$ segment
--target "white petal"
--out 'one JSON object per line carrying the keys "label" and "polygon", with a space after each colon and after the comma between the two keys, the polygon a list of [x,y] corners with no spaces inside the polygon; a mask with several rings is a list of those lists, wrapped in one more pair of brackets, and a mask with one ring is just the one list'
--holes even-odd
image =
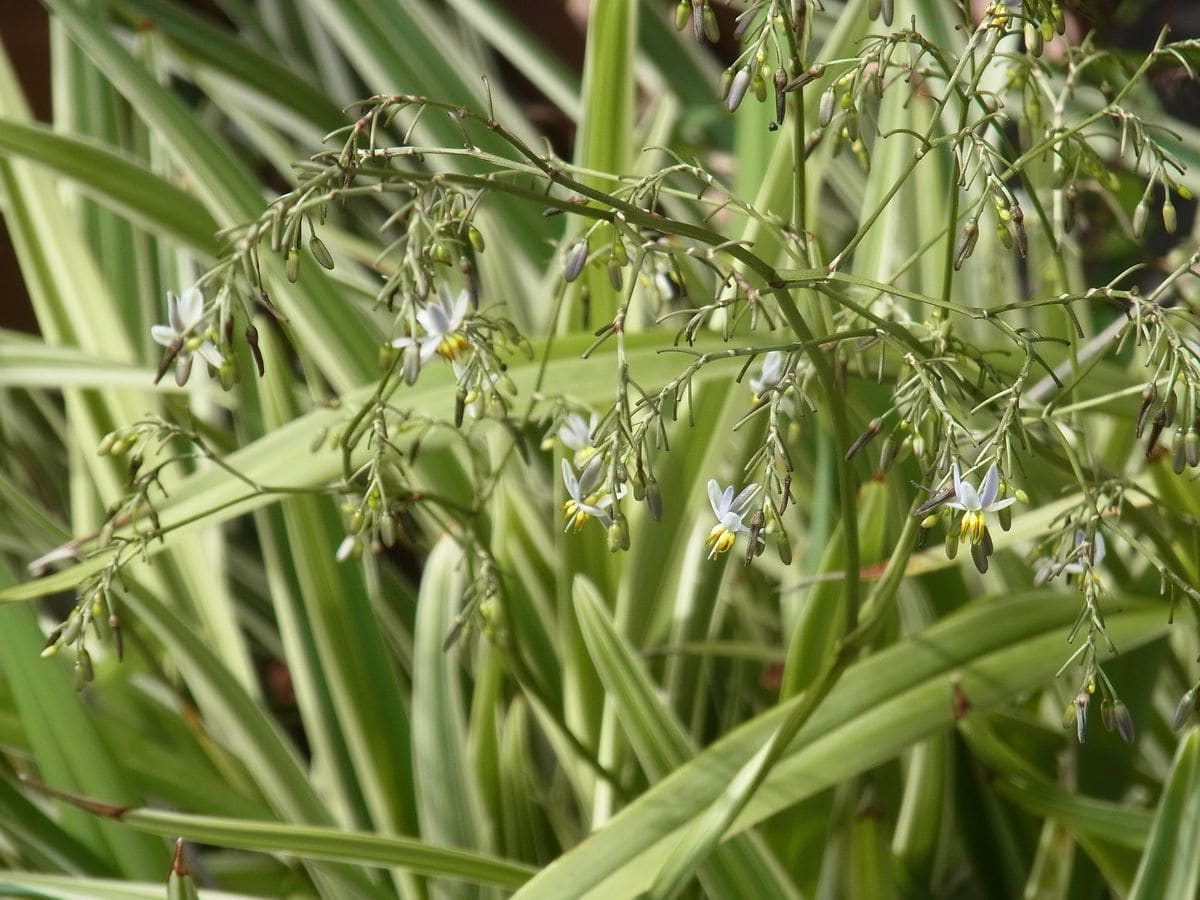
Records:
{"label": "white petal", "polygon": [[959,483],[957,498],[963,509],[970,510],[980,510],[981,508],[979,497],[975,487],[965,480]]}
{"label": "white petal", "polygon": [[405,336],[396,338],[391,341],[391,346],[395,348],[403,348],[413,346],[419,346],[420,342],[412,337]]}
{"label": "white petal", "polygon": [[[759,490],[759,484],[753,483],[744,488],[730,504],[729,509],[738,514],[742,514]],[[732,492],[732,486],[729,490]]]}
{"label": "white petal", "polygon": [[720,520],[723,516],[725,511],[722,504],[722,497],[721,490],[718,483],[715,479],[710,479],[707,484],[707,489],[711,507],[715,516]]}
{"label": "white petal", "polygon": [[178,333],[172,328],[166,325],[153,325],[151,328],[151,335],[153,340],[157,343],[163,346],[170,346],[178,337]]}
{"label": "white petal", "polygon": [[451,309],[451,328],[456,329],[462,324],[466,317],[469,306],[469,295],[467,291],[463,290],[459,294],[455,300]]}
{"label": "white petal", "polygon": [[203,315],[204,297],[200,289],[193,286],[185,290],[179,300],[178,309],[179,318],[183,321],[181,331],[187,331],[199,322]]}
{"label": "white petal", "polygon": [[995,500],[999,490],[999,485],[1000,481],[997,467],[994,462],[989,468],[981,485],[980,494],[980,498],[981,507],[985,509],[989,509]]}
{"label": "white petal", "polygon": [[962,501],[962,488],[963,482],[961,476],[960,465],[956,462],[953,466],[953,480],[955,491],[955,498],[961,505]]}
{"label": "white petal", "polygon": [[990,505],[983,506],[979,507],[986,512],[994,512],[1008,507],[1017,502],[1015,497],[1009,497],[994,502]]}
{"label": "white petal", "polygon": [[1106,554],[1106,543],[1103,534],[1097,531],[1094,540],[1093,565],[1100,565]]}
{"label": "white petal", "polygon": [[561,462],[562,477],[568,493],[573,499],[577,499],[579,494],[579,488],[577,479],[568,461],[564,458]]}
{"label": "white petal", "polygon": [[196,352],[209,364],[219,369],[224,362],[224,358],[215,344],[210,341],[205,341],[198,347]]}

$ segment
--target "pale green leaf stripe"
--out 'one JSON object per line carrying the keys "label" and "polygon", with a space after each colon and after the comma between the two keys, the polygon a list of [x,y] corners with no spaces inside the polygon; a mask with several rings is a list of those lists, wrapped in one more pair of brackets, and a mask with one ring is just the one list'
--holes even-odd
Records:
{"label": "pale green leaf stripe", "polygon": [[[320,432],[346,422],[345,410],[319,409],[283,426],[227,457],[227,463],[259,483],[274,484],[285,476],[287,487],[319,487],[340,479],[341,454],[327,450],[311,453],[309,449]],[[277,500],[276,494],[250,495],[246,484],[213,467],[176,482],[163,477],[171,498],[157,508],[164,527],[181,525],[145,548],[150,556],[190,535]],[[572,387],[567,398],[586,405],[603,402],[611,396],[610,376],[616,347],[607,345],[585,361],[578,356],[593,340],[588,334],[555,339],[550,382]],[[403,387],[389,399],[397,405],[429,416],[446,415],[454,409],[454,375],[448,365],[427,369],[414,387]],[[632,371],[643,386],[659,384],[677,373],[682,364],[673,354],[662,354],[655,335],[626,335],[626,354]],[[83,578],[102,567],[105,559],[96,557],[42,579],[0,591],[0,602],[32,599],[54,591],[74,588]],[[541,348],[535,344],[533,360],[514,359],[507,372],[521,396],[530,396],[537,381]],[[343,408],[356,408],[370,396],[374,386],[360,388],[343,397]],[[696,377],[696,383],[731,374],[708,365]],[[444,430],[433,430],[424,439],[424,447],[431,448],[448,439]],[[695,345],[700,352],[721,346],[715,339],[706,338]]]}
{"label": "pale green leaf stripe", "polygon": [[[76,877],[21,871],[0,871],[0,896],[40,898],[44,900],[161,900],[165,895],[165,875],[162,883],[149,883],[119,882],[105,879]],[[199,892],[200,900],[256,900],[253,896],[201,888]]]}
{"label": "pale green leaf stripe", "polygon": [[487,848],[489,834],[477,780],[467,755],[469,744],[464,705],[460,687],[459,660],[463,644],[447,650],[442,646],[455,622],[468,575],[462,552],[450,538],[443,536],[426,559],[419,592],[415,630],[412,699],[412,731],[413,765],[421,835],[441,843]]}
{"label": "pale green leaf stripe", "polygon": [[[580,626],[592,660],[616,708],[617,717],[651,780],[656,782],[687,762],[696,753],[686,734],[659,697],[645,668],[618,632],[599,595],[589,581],[578,575],[574,582],[573,598]],[[756,834],[742,834],[727,842],[701,869],[700,878],[710,895],[785,898],[799,897],[799,893],[770,851]]]}
{"label": "pale green leaf stripe", "polygon": [[[33,609],[14,607],[0,611],[0,666],[41,776],[63,790],[84,793],[105,793],[122,802],[139,802],[84,707],[83,701],[73,687],[68,669],[61,661],[42,661],[36,656],[44,640]],[[130,840],[127,832],[68,808],[60,824],[68,834],[112,867],[111,871],[134,877],[149,878],[159,870],[163,848],[156,840]],[[8,584],[12,577],[6,566],[0,565],[0,584]]]}
{"label": "pale green leaf stripe", "polygon": [[215,257],[220,248],[215,236],[218,226],[203,204],[192,195],[154,173],[118,150],[91,139],[60,134],[43,125],[21,122],[4,116],[0,121],[0,153],[20,157],[72,180],[93,199],[133,220],[148,230],[176,239],[203,256]]}
{"label": "pale green leaf stripe", "polygon": [[250,90],[289,110],[325,133],[343,123],[344,113],[327,95],[314,85],[313,77],[300,77],[296,68],[258,50],[243,37],[233,35],[174,3],[157,0],[117,0],[112,4],[120,14],[133,25],[151,18],[156,32],[166,37],[179,54],[220,72]]}
{"label": "pale green leaf stripe", "polygon": [[146,809],[133,809],[124,814],[120,821],[140,830],[219,846],[273,853],[287,853],[306,859],[375,866],[400,867],[419,874],[439,876],[480,884],[514,887],[522,886],[536,870],[521,863],[401,837],[217,817],[200,816]]}
{"label": "pale green leaf stripe", "polygon": [[1170,776],[1162,792],[1159,808],[1128,900],[1159,900],[1163,898],[1191,898],[1196,896],[1200,880],[1200,765],[1200,731],[1193,727],[1179,746]]}
{"label": "pale green leaf stripe", "polygon": [[[732,835],[826,788],[897,755],[907,745],[952,726],[951,685],[956,677],[975,708],[984,709],[1050,682],[1062,659],[1065,636],[1077,611],[1054,590],[1041,590],[1004,599],[975,602],[917,635],[851,667],[805,727],[731,829]],[[766,744],[797,701],[791,701],[751,720],[648,791],[583,844],[556,860],[517,895],[524,898],[590,897],[605,898],[633,896],[647,887],[692,821],[719,797],[743,765]],[[1124,610],[1108,619],[1109,633],[1116,645],[1129,649],[1161,634],[1166,628],[1165,607],[1127,601]]]}

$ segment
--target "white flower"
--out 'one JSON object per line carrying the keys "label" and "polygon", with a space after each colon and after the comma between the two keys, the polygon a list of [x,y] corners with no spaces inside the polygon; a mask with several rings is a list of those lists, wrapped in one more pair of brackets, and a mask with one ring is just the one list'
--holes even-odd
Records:
{"label": "white flower", "polygon": [[760,375],[751,378],[750,385],[754,393],[754,399],[756,403],[761,401],[763,393],[768,389],[776,387],[782,379],[784,372],[785,355],[780,351],[769,351],[763,359]]}
{"label": "white flower", "polygon": [[955,463],[953,469],[955,492],[953,499],[946,501],[946,507],[962,510],[964,514],[960,534],[960,540],[965,539],[969,536],[972,543],[978,545],[984,542],[987,534],[985,514],[1003,509],[1017,502],[1015,497],[997,499],[999,493],[1000,481],[998,470],[994,462],[989,468],[978,490],[972,484],[961,477],[959,464]]}
{"label": "white flower", "polygon": [[339,545],[335,553],[335,558],[337,562],[344,562],[352,556],[356,555],[361,549],[360,539],[354,535],[347,535]]}
{"label": "white flower", "polygon": [[564,446],[574,452],[574,462],[577,467],[582,467],[598,451],[592,441],[593,432],[599,422],[599,416],[593,413],[587,421],[580,414],[571,412],[557,431],[557,437]]}
{"label": "white flower", "polygon": [[613,495],[605,491],[596,491],[600,484],[603,465],[601,457],[594,457],[577,478],[571,465],[566,459],[562,460],[561,467],[564,482],[569,496],[562,506],[564,517],[564,531],[570,530],[579,531],[586,523],[589,518],[594,518],[607,528],[611,523],[611,517],[608,511],[614,501]]}
{"label": "white flower", "polygon": [[168,292],[168,325],[152,325],[151,336],[155,342],[175,352],[176,366],[176,382],[182,387],[187,381],[191,370],[193,353],[200,355],[207,363],[219,369],[224,360],[216,345],[201,333],[195,333],[204,322],[204,298],[201,290],[194,286],[184,290],[182,297],[177,296],[172,292]]}
{"label": "white flower", "polygon": [[728,486],[722,491],[717,481],[710,478],[707,486],[711,507],[718,522],[710,531],[705,543],[710,549],[709,558],[713,558],[718,554],[728,551],[733,545],[738,534],[750,534],[750,529],[743,521],[749,505],[759,491],[759,485],[755,483],[748,485],[735,497],[733,486]]}
{"label": "white flower", "polygon": [[1075,532],[1074,542],[1075,548],[1075,559],[1061,567],[1061,572],[1088,577],[1098,581],[1098,576],[1091,571],[1100,565],[1106,554],[1106,544],[1102,533],[1096,532],[1092,545],[1085,550],[1084,546],[1087,542],[1087,535],[1082,529]]}
{"label": "white flower", "polygon": [[470,346],[468,340],[460,331],[467,314],[469,303],[468,291],[461,291],[456,299],[452,299],[447,291],[443,288],[438,299],[416,313],[416,319],[424,333],[420,336],[409,336],[397,338],[392,341],[392,346],[398,348],[412,348],[415,353],[415,367],[424,366],[436,353],[451,361]]}

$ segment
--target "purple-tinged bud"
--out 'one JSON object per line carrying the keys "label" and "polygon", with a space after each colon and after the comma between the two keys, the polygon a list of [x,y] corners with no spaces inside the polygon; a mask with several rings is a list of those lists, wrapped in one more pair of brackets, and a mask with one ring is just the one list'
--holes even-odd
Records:
{"label": "purple-tinged bud", "polygon": [[588,246],[586,237],[575,243],[569,251],[564,262],[564,280],[569,283],[575,281],[581,274],[588,258]]}
{"label": "purple-tinged bud", "polygon": [[1081,690],[1075,697],[1073,702],[1077,739],[1080,744],[1085,742],[1087,734],[1087,721],[1088,709],[1090,702],[1090,694],[1085,690]]}
{"label": "purple-tinged bud", "polygon": [[730,112],[735,112],[740,105],[752,80],[751,72],[748,66],[739,69],[732,81],[726,101],[726,105]]}
{"label": "purple-tinged bud", "polygon": [[1136,737],[1136,731],[1132,717],[1127,708],[1122,702],[1118,701],[1113,705],[1113,715],[1117,732],[1126,743],[1132,744]]}

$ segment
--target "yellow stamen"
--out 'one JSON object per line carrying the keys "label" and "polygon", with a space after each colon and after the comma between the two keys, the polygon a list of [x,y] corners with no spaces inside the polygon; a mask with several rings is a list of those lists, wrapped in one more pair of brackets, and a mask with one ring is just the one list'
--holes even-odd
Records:
{"label": "yellow stamen", "polygon": [[463,336],[457,333],[451,333],[442,337],[438,344],[436,352],[444,358],[448,360],[454,360],[464,351],[470,347],[469,341]]}
{"label": "yellow stamen", "polygon": [[984,513],[979,510],[968,510],[964,514],[961,526],[960,540],[970,539],[973,544],[978,544],[982,542],[986,531],[986,521]]}
{"label": "yellow stamen", "polygon": [[706,546],[710,548],[709,559],[719,554],[726,552],[734,545],[736,537],[735,533],[728,530],[718,523],[710,532],[705,542]]}
{"label": "yellow stamen", "polygon": [[562,504],[564,526],[569,527],[576,532],[580,531],[586,523],[590,516],[587,512],[581,509],[573,499],[569,499]]}

